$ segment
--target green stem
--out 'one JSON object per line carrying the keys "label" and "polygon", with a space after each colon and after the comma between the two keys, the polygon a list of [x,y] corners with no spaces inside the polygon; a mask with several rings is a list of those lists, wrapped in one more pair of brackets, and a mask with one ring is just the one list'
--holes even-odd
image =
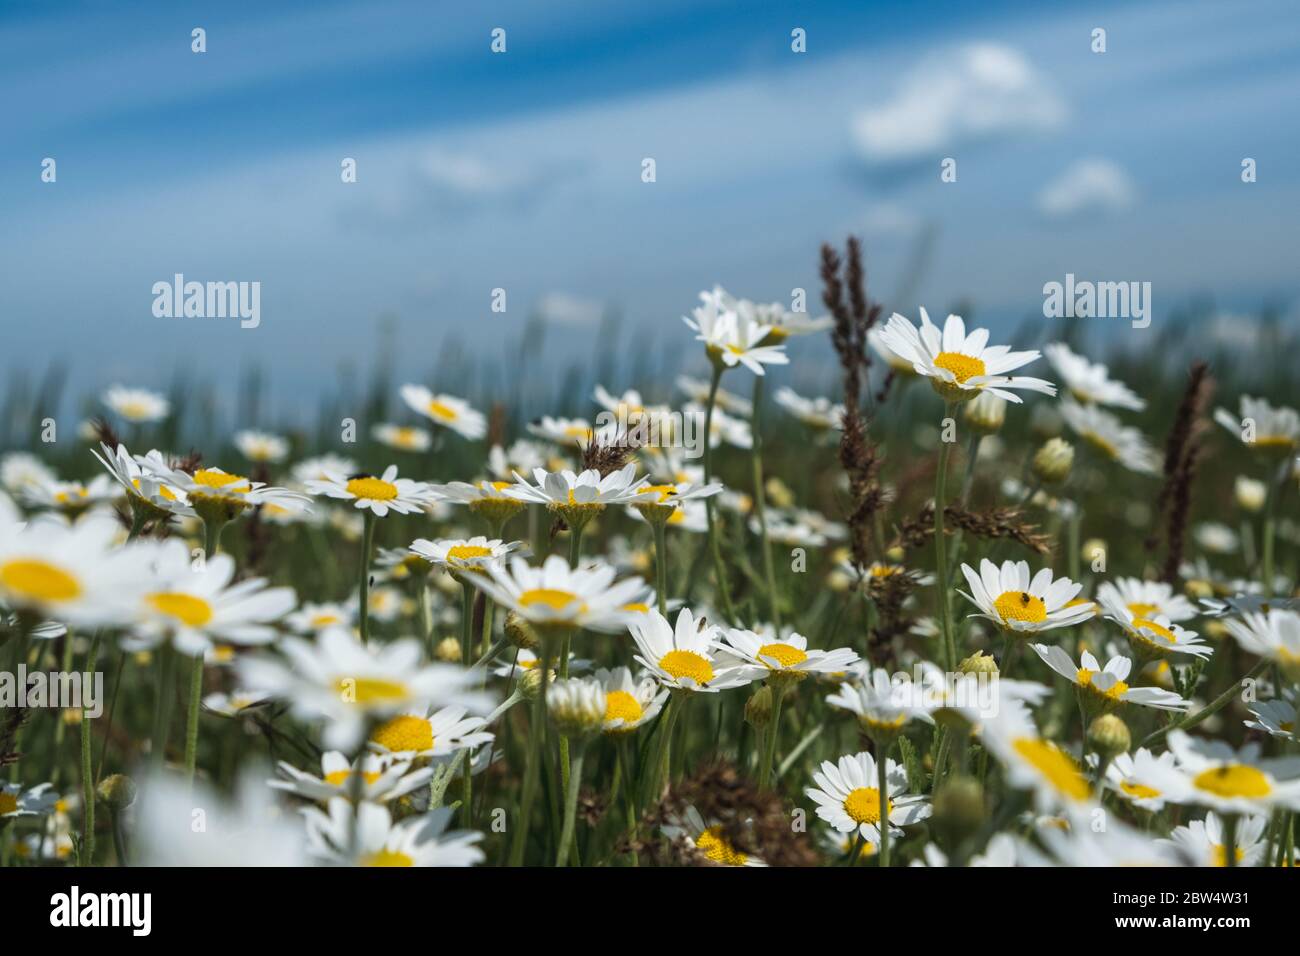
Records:
{"label": "green stem", "polygon": [[781,617],[773,557],[769,541],[765,509],[765,495],[760,416],[765,376],[755,374],[752,402],[751,424],[752,444],[751,454],[754,491],[754,504],[759,523],[764,570],[771,609],[771,618],[778,640],[781,633]]}
{"label": "green stem", "polygon": [[877,766],[877,772],[879,807],[880,854],[879,867],[890,867],[890,845],[888,803],[887,762],[889,746],[878,747]]}
{"label": "green stem", "polygon": [[664,769],[679,707],[679,696],[682,691],[672,691],[659,720],[658,732],[659,736],[654,757],[648,769],[645,780],[645,790],[643,794],[643,804],[648,805],[657,800],[662,786]]}
{"label": "green stem", "polygon": [[1234,868],[1238,866],[1237,853],[1238,815],[1234,813],[1225,815],[1224,826],[1224,836],[1225,866]]}
{"label": "green stem", "polygon": [[[462,581],[463,594],[462,609],[462,664],[467,669],[472,666],[473,642],[473,612],[474,590],[468,581]],[[461,817],[462,825],[469,829],[472,825],[472,761],[466,759],[463,769]]]}
{"label": "green stem", "polygon": [[573,749],[571,771],[565,794],[565,804],[563,824],[555,862],[556,867],[567,866],[571,846],[574,838],[576,815],[576,807],[579,791],[584,755],[586,747],[583,738],[578,738]]}
{"label": "green stem", "polygon": [[[719,596],[719,600],[726,622],[730,625],[735,619],[735,613],[731,601],[721,554],[715,519],[714,500],[716,496],[711,496],[705,499],[707,529],[708,541],[714,564],[715,580]],[[712,476],[711,429],[714,410],[716,403],[716,396],[724,366],[715,362],[713,370],[705,415],[703,456],[704,462],[704,484],[709,484]]]}
{"label": "green stem", "polygon": [[656,584],[658,611],[660,615],[666,619],[667,615],[666,600],[667,586],[666,521],[656,519],[651,521],[653,527],[655,546],[656,568]]}
{"label": "green stem", "polygon": [[772,767],[779,735],[780,720],[782,711],[784,692],[776,683],[768,682],[771,688],[773,700],[771,719],[768,725],[760,766],[758,780],[760,789],[766,790],[770,787]]}
{"label": "green stem", "polygon": [[192,783],[196,770],[199,715],[204,663],[203,654],[194,657],[191,665],[186,730],[185,759],[185,776],[187,783]]}
{"label": "green stem", "polygon": [[373,511],[366,508],[363,512],[363,538],[360,565],[359,596],[359,627],[361,641],[364,645],[368,641],[369,629],[368,606],[369,593],[370,563],[373,547],[376,519]]}
{"label": "green stem", "polygon": [[[956,652],[948,598],[948,580],[944,523],[944,512],[946,505],[946,477],[952,442],[941,442],[935,490],[934,513],[934,535],[936,554],[936,576],[938,591],[938,602],[944,646],[945,668],[951,672],[956,666]],[[945,403],[945,420],[953,418],[954,403]]]}
{"label": "green stem", "polygon": [[1265,670],[1270,662],[1264,658],[1242,678],[1230,686],[1218,697],[1195,714],[1176,720],[1154,731],[1141,741],[1138,747],[1149,747],[1174,729],[1187,729],[1196,725],[1211,716],[1230,702],[1241,690],[1241,683],[1257,676]]}
{"label": "green stem", "polygon": [[545,692],[551,660],[551,637],[542,636],[542,654],[539,663],[541,667],[541,683],[532,702],[532,713],[530,718],[528,748],[525,766],[522,794],[516,828],[512,838],[509,860],[510,866],[522,866],[538,779],[538,768],[542,757],[541,750],[545,743]]}
{"label": "green stem", "polygon": [[[95,843],[95,804],[94,779],[91,754],[91,718],[83,700],[80,728],[81,758],[81,770],[83,786],[83,804],[82,865],[93,866]],[[95,633],[87,656],[86,673],[93,674],[96,668],[100,642],[99,634]]]}

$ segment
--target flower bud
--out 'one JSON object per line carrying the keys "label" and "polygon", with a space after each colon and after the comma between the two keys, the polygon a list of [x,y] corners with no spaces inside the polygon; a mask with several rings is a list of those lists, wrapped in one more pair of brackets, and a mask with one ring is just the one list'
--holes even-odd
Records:
{"label": "flower bud", "polygon": [[521,649],[534,650],[540,645],[540,640],[529,622],[513,611],[507,614],[503,627],[505,636],[512,644]]}
{"label": "flower bud", "polygon": [[1088,728],[1088,743],[1104,758],[1108,760],[1128,751],[1131,745],[1131,736],[1127,725],[1117,716],[1112,713],[1095,718]]}
{"label": "flower bud", "polygon": [[966,403],[963,412],[964,421],[972,430],[981,435],[990,435],[999,431],[1005,422],[1006,404],[1005,400],[988,391],[982,391],[973,401]]}
{"label": "flower bud", "polygon": [[961,661],[957,669],[960,674],[999,674],[999,668],[995,658],[978,650],[977,652]]}
{"label": "flower bud", "polygon": [[1237,505],[1243,510],[1252,513],[1256,513],[1262,510],[1266,502],[1267,494],[1267,488],[1266,483],[1243,476],[1238,476],[1235,481],[1234,492]]}
{"label": "flower bud", "polygon": [[605,692],[601,684],[593,679],[570,678],[554,681],[548,689],[546,703],[551,717],[560,733],[569,736],[579,736],[597,732],[602,728],[607,704]]}
{"label": "flower bud", "polygon": [[751,695],[745,705],[744,714],[745,720],[757,730],[762,730],[770,723],[773,707],[773,695],[770,687],[765,684]]}
{"label": "flower bud", "polygon": [[968,776],[954,776],[945,782],[934,798],[933,813],[933,822],[937,831],[943,834],[947,843],[955,845],[979,830],[987,819],[987,807],[983,788],[977,780]]}
{"label": "flower bud", "polygon": [[1032,472],[1037,479],[1044,484],[1052,485],[1061,483],[1068,477],[1074,460],[1074,448],[1070,443],[1058,437],[1050,439],[1044,443],[1034,455],[1031,465]]}
{"label": "flower bud", "polygon": [[1038,402],[1033,404],[1033,409],[1030,415],[1030,430],[1033,436],[1041,442],[1060,435],[1063,425],[1063,421],[1059,413],[1047,402]]}
{"label": "flower bud", "polygon": [[434,652],[435,659],[442,662],[459,663],[462,659],[462,649],[459,641],[452,637],[446,637],[436,644]]}
{"label": "flower bud", "polygon": [[135,801],[137,790],[136,786],[130,778],[121,774],[114,774],[103,779],[96,788],[96,797],[115,812],[125,810]]}

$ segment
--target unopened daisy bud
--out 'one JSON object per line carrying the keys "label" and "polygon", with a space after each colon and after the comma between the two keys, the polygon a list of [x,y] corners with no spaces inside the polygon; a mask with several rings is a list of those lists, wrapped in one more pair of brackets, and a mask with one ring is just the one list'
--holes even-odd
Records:
{"label": "unopened daisy bud", "polygon": [[451,663],[459,663],[462,658],[462,649],[459,641],[451,637],[447,637],[438,642],[434,651],[435,660]]}
{"label": "unopened daisy bud", "polygon": [[1259,512],[1265,506],[1267,495],[1267,488],[1266,483],[1242,476],[1236,478],[1234,489],[1237,506],[1245,511],[1253,513]]}
{"label": "unopened daisy bud", "polygon": [[1104,568],[1107,551],[1107,544],[1103,539],[1096,538],[1085,541],[1081,549],[1081,556],[1082,560],[1091,564],[1101,559],[1103,569]]}
{"label": "unopened daisy bud", "polygon": [[999,668],[995,658],[978,650],[977,652],[961,661],[957,669],[960,674],[999,674]]}
{"label": "unopened daisy bud", "polygon": [[1039,402],[1034,404],[1030,417],[1030,431],[1035,438],[1041,441],[1045,441],[1062,433],[1063,421],[1059,413],[1052,409],[1048,403]]}
{"label": "unopened daisy bud", "polygon": [[891,563],[899,564],[903,562],[906,555],[905,550],[900,546],[893,546],[886,550],[886,557]]}
{"label": "unopened daisy bud", "polygon": [[517,689],[527,700],[534,700],[543,682],[540,666],[522,671],[518,678]]}
{"label": "unopened daisy bud", "polygon": [[764,483],[769,501],[777,508],[793,508],[796,503],[793,493],[786,484],[776,477],[771,477]]}
{"label": "unopened daisy bud", "polygon": [[560,733],[569,736],[581,736],[599,731],[603,725],[607,703],[605,691],[599,682],[592,679],[570,678],[554,681],[548,689],[546,703],[550,715]]}
{"label": "unopened daisy bud", "polygon": [[1058,437],[1050,439],[1041,446],[1034,456],[1031,465],[1032,474],[1042,483],[1051,485],[1063,482],[1069,475],[1074,459],[1074,448],[1070,443]]}
{"label": "unopened daisy bud", "polygon": [[765,685],[752,694],[746,703],[744,713],[745,720],[757,730],[762,730],[770,723],[773,707],[773,695],[769,686]]}
{"label": "unopened daisy bud", "polygon": [[1105,759],[1109,760],[1120,754],[1127,753],[1131,745],[1130,731],[1124,721],[1114,714],[1108,714],[1095,718],[1088,728],[1088,744]]}
{"label": "unopened daisy bud", "polygon": [[507,614],[504,626],[504,633],[508,640],[518,648],[529,650],[534,650],[541,644],[538,636],[529,623],[515,612],[511,611]]}
{"label": "unopened daisy bud", "polygon": [[1215,592],[1212,584],[1208,581],[1197,579],[1191,579],[1186,582],[1184,586],[1184,590],[1188,597],[1197,600],[1212,598]]}
{"label": "unopened daisy bud", "polygon": [[96,788],[96,795],[98,799],[115,812],[124,810],[135,801],[137,790],[136,786],[130,778],[121,774],[114,774],[103,779]]}
{"label": "unopened daisy bud", "polygon": [[1005,422],[1006,401],[990,392],[982,391],[975,399],[965,405],[963,415],[966,424],[975,432],[982,435],[990,435],[999,431]]}
{"label": "unopened daisy bud", "polygon": [[933,811],[933,824],[949,845],[956,845],[980,829],[987,820],[987,809],[984,791],[978,780],[968,776],[954,776],[945,782],[934,798]]}

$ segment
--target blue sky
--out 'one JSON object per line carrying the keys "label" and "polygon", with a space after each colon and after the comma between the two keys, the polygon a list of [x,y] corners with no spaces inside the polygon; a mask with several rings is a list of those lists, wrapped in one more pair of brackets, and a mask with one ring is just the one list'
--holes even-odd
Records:
{"label": "blue sky", "polygon": [[[556,327],[547,348],[591,339],[600,310],[616,305],[633,324],[662,330],[664,348],[694,354],[680,315],[713,283],[750,298],[778,299],[803,286],[816,302],[816,246],[852,232],[865,236],[875,294],[905,314],[969,301],[977,317],[1008,327],[1041,308],[1043,283],[1065,277],[1152,281],[1157,324],[1176,306],[1204,296],[1236,311],[1294,300],[1296,231],[1300,19],[1292,2],[1107,4],[580,2],[454,4],[397,0],[315,2],[6,4],[0,11],[0,237],[4,243],[0,305],[16,344],[5,362],[65,360],[88,389],[119,380],[163,386],[180,359],[218,378],[254,361],[267,365],[282,388],[282,407],[341,360],[365,361],[375,346],[380,316],[396,316],[401,374],[426,379],[446,335],[463,335],[472,354],[496,355],[539,308]],[[261,281],[262,326],[153,317],[151,285],[179,271],[191,279]],[[940,183],[938,162],[957,158],[958,182]],[[1257,159],[1259,182],[1240,183],[1240,160]],[[340,182],[342,157],[358,160],[358,183]],[[206,28],[208,53],[190,52],[190,29]],[[39,181],[44,156],[58,160],[58,183]],[[489,52],[492,28],[507,30],[507,54]],[[507,289],[507,314],[488,310],[495,287]],[[1107,29],[1107,53],[1090,51],[1092,28]],[[807,30],[807,53],[790,51],[792,28]],[[640,182],[642,158],[656,159],[657,182]]]}

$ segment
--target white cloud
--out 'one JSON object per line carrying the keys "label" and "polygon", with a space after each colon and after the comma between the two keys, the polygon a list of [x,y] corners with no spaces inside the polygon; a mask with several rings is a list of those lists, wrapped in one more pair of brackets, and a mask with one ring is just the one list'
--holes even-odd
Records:
{"label": "white cloud", "polygon": [[585,326],[597,324],[604,314],[605,308],[602,302],[589,298],[585,298],[562,292],[551,292],[541,297],[538,303],[537,310],[543,320],[550,324],[572,326]]}
{"label": "white cloud", "polygon": [[1039,193],[1037,204],[1040,211],[1048,216],[1057,218],[1073,216],[1083,212],[1096,211],[1108,212],[1121,211],[1131,206],[1135,198],[1135,189],[1129,175],[1113,161],[1101,158],[1087,158],[1077,160],[1065,169],[1060,176],[1048,183]]}
{"label": "white cloud", "polygon": [[883,103],[859,112],[853,122],[853,134],[861,155],[870,162],[897,162],[932,156],[961,144],[1011,134],[1050,129],[1063,120],[1066,107],[1026,57],[1017,50],[1001,45],[987,43],[966,45],[925,59],[904,76],[895,95]]}

